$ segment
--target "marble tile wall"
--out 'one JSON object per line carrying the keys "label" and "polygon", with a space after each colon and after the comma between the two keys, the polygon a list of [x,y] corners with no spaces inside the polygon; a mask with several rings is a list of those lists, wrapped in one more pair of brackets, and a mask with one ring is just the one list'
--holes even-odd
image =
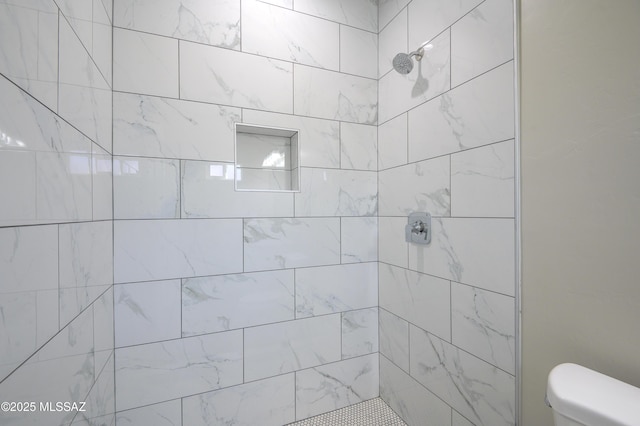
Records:
{"label": "marble tile wall", "polygon": [[[0,179],[13,183],[0,187],[0,393],[13,400],[87,401],[87,411],[4,415],[1,424],[188,425],[219,423],[281,425],[381,395],[409,424],[515,424],[513,14],[512,0],[356,0],[352,1],[282,0],[29,0],[0,0]],[[234,187],[234,125],[238,122],[300,130],[301,193],[235,192]],[[407,213],[426,210],[433,214],[433,242],[427,247],[409,246],[402,237]],[[394,54],[411,50],[428,39],[434,45],[409,76],[400,76],[390,66]]]}
{"label": "marble tile wall", "polygon": [[[379,4],[379,125],[378,129],[379,205],[379,304],[380,396],[410,425],[441,424],[515,425],[515,306],[514,121],[513,2],[509,0],[474,0],[453,2],[445,0],[382,0]],[[432,240],[429,246],[407,244],[402,237],[407,213],[423,210],[432,214]],[[406,77],[393,71],[391,61],[396,53],[410,51],[429,39],[434,46]]]}
{"label": "marble tile wall", "polygon": [[[65,0],[45,0],[21,1],[1,0],[0,6],[0,172],[3,183],[0,188],[0,301],[0,389],[3,401],[34,401],[37,405],[37,412],[4,412],[0,414],[0,423],[8,425],[71,424],[112,425],[115,419],[113,273],[111,99],[112,91],[111,62],[112,5],[110,0],[73,1]],[[84,411],[40,410],[39,402],[85,402]]]}
{"label": "marble tile wall", "polygon": [[[377,6],[368,0],[345,2],[228,0],[114,0],[113,133],[115,369],[117,424],[197,424],[280,425],[379,396],[378,338],[377,65]],[[234,191],[234,123],[238,122],[299,130],[301,181],[300,193]]]}

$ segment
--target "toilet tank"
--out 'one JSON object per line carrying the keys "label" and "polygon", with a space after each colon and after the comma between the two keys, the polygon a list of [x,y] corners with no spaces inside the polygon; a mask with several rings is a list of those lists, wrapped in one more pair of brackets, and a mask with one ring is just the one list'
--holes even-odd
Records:
{"label": "toilet tank", "polygon": [[547,399],[554,412],[554,418],[556,426],[582,425],[593,426],[640,426],[640,389],[631,385],[576,364],[566,363],[555,367],[549,374],[547,388]]}

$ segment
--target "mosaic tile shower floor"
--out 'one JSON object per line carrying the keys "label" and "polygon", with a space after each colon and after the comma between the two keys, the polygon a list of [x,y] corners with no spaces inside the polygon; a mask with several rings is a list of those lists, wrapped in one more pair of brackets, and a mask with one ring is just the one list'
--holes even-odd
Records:
{"label": "mosaic tile shower floor", "polygon": [[288,426],[407,426],[405,422],[379,397],[327,413],[289,424]]}

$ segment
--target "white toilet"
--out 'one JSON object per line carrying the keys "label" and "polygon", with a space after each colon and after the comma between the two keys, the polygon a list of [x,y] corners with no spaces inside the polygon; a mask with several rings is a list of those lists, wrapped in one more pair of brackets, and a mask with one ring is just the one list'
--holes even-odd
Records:
{"label": "white toilet", "polygon": [[640,389],[631,385],[576,364],[566,363],[555,367],[549,374],[547,388],[547,401],[553,410],[555,426],[640,426]]}

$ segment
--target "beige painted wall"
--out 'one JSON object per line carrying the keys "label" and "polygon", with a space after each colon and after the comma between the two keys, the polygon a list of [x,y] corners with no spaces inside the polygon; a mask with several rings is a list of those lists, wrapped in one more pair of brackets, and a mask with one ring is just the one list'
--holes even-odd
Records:
{"label": "beige painted wall", "polygon": [[551,411],[543,403],[547,374],[554,365],[564,362],[576,362],[640,387],[640,0],[521,0],[521,69],[522,283],[522,321],[522,426],[552,425]]}

